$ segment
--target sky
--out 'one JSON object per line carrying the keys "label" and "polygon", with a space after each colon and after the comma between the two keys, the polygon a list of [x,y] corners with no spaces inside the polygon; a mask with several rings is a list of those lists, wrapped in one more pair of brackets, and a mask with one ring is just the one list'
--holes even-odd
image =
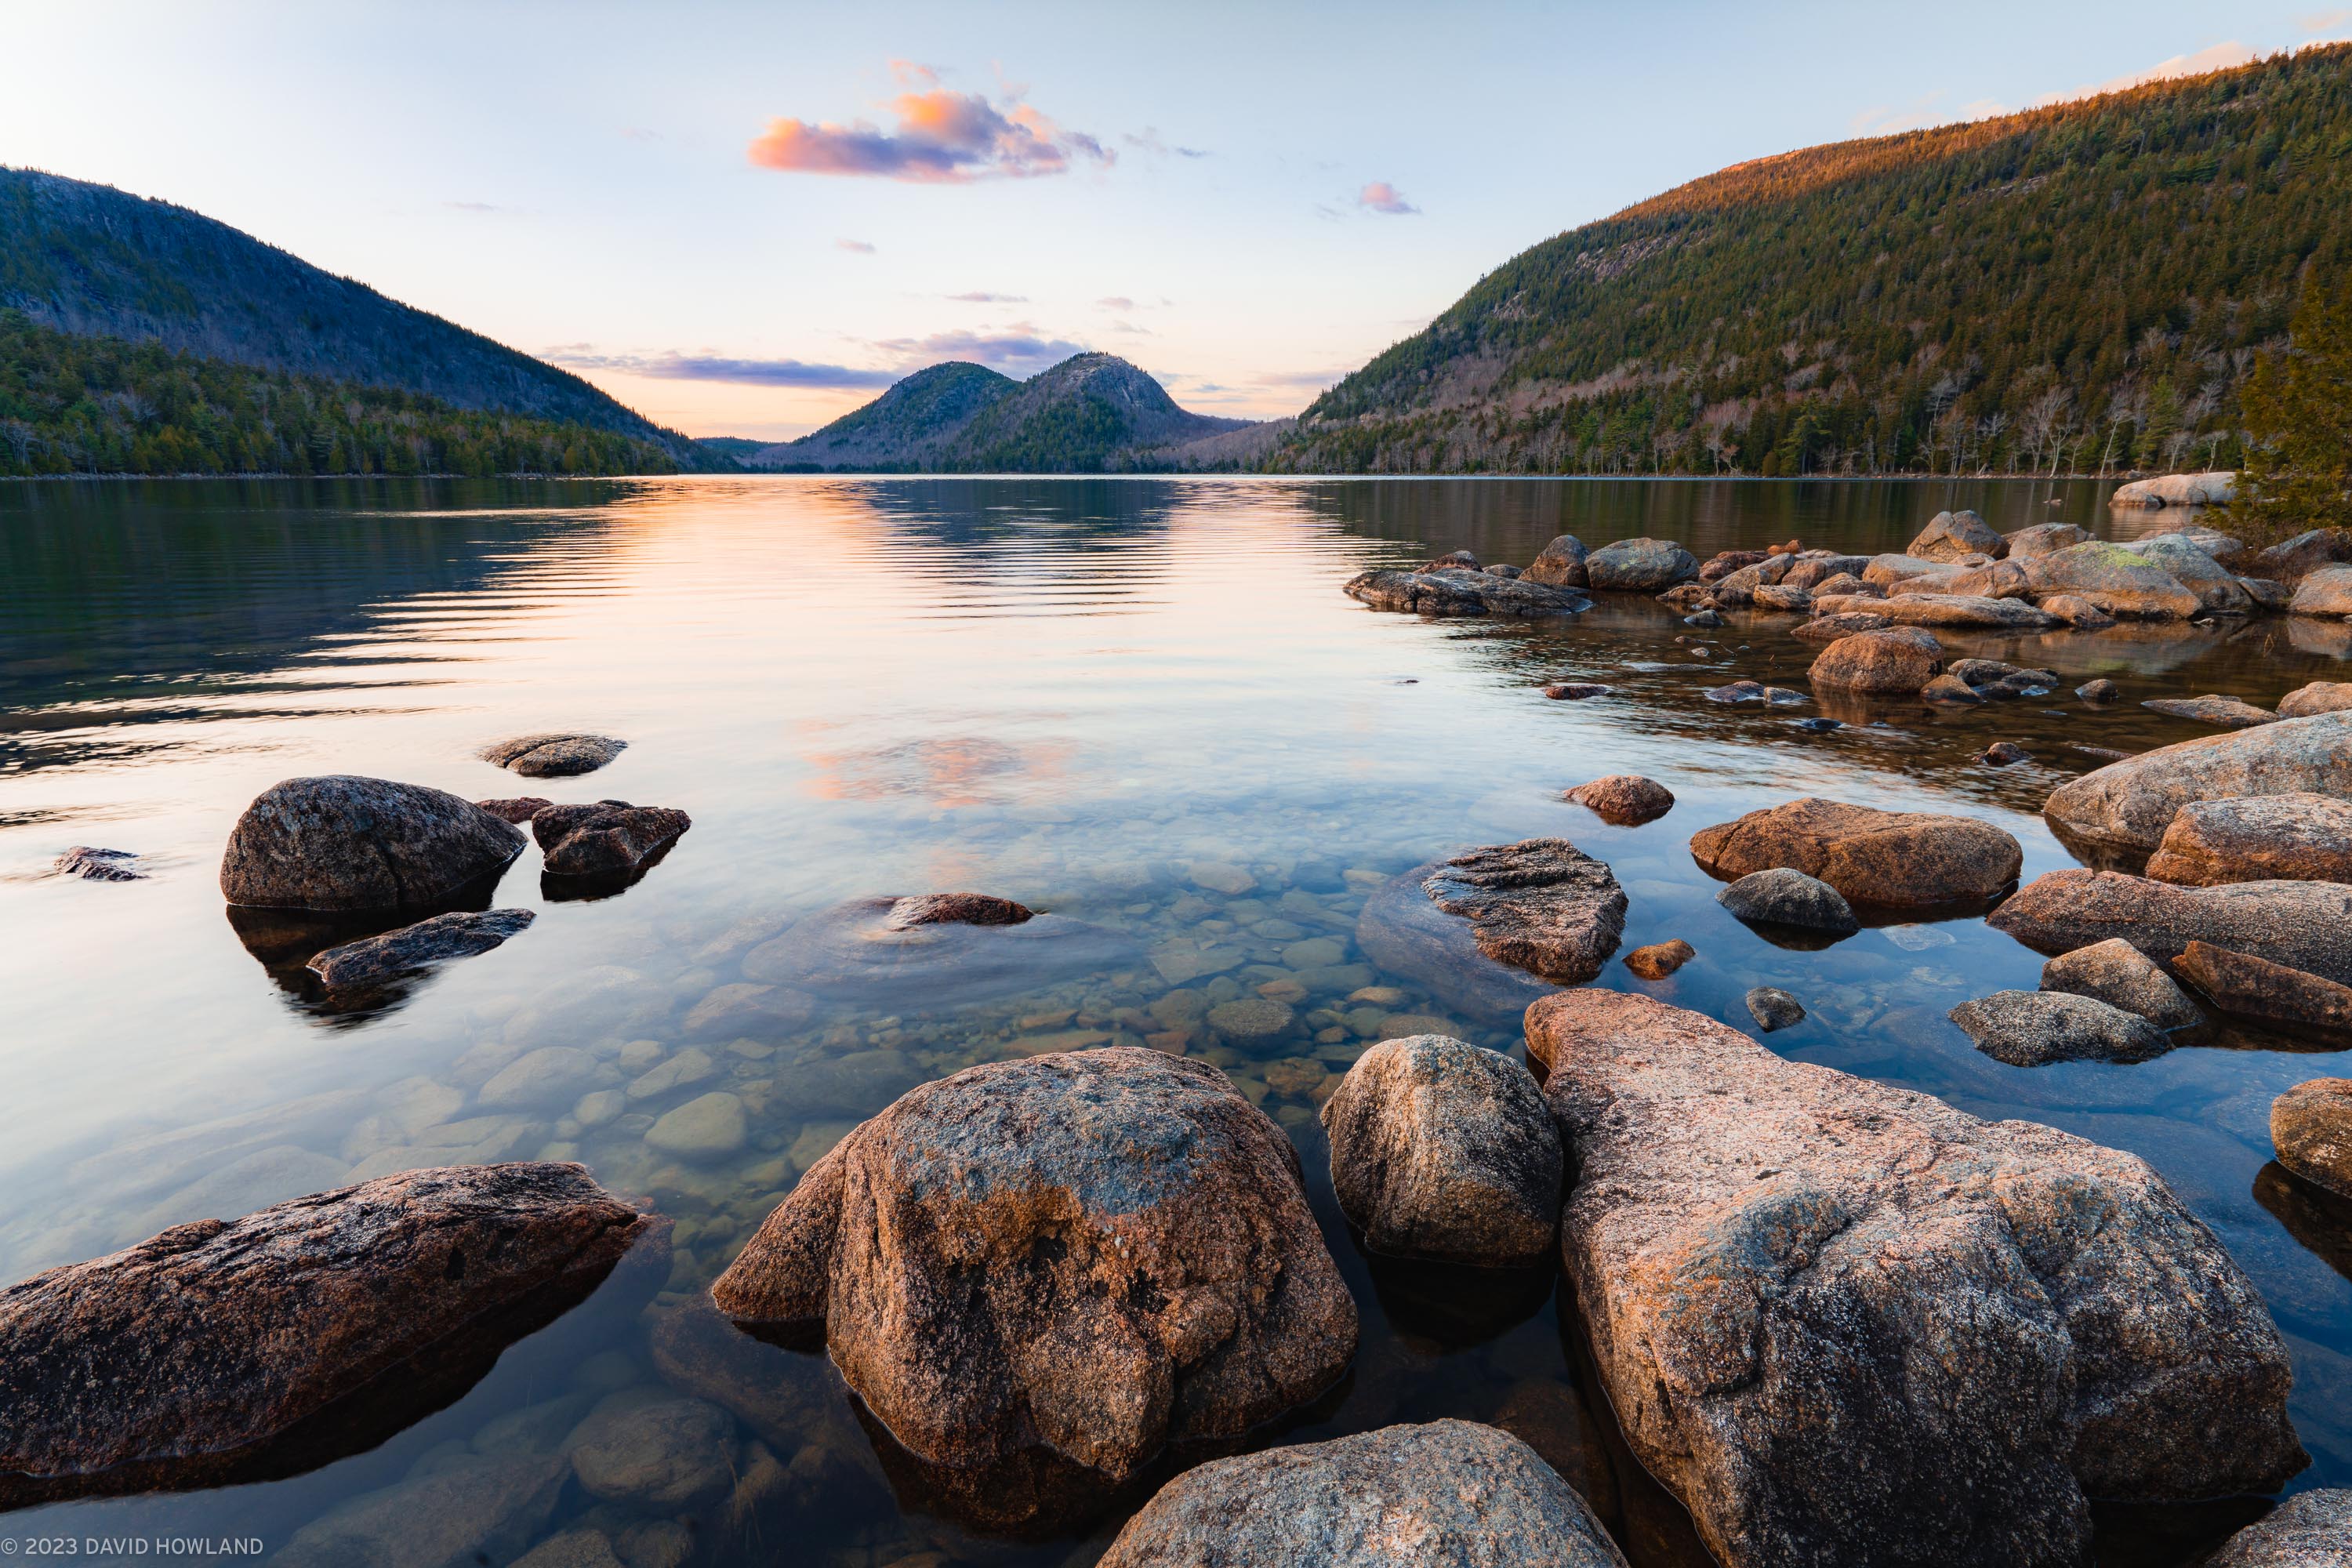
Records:
{"label": "sky", "polygon": [[918,4],[268,4],[0,0],[9,65],[0,100],[0,159],[173,201],[581,374],[657,421],[697,434],[789,439],[869,400],[898,375],[945,359],[971,359],[1020,377],[1085,349],[1129,358],[1195,411],[1255,418],[1295,413],[1339,376],[1423,326],[1486,272],[1530,245],[1728,163],[1801,146],[2004,111],[2163,72],[2213,68],[2352,32],[2352,10],[2250,0],[1982,0],[1969,6],[1640,5]]}

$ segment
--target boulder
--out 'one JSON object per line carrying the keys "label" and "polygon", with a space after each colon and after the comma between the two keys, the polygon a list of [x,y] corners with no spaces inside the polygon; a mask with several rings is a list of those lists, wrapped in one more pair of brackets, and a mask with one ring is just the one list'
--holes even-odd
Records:
{"label": "boulder", "polygon": [[1952,1008],[1948,1016],[1969,1036],[1980,1052],[2015,1067],[2033,1067],[2076,1060],[2137,1062],[2166,1053],[2172,1046],[2165,1032],[2142,1016],[2095,998],[2068,992],[2008,990],[1963,1003]]}
{"label": "boulder", "polygon": [[2194,1026],[2202,1020],[2201,1013],[2164,970],[2129,942],[2116,937],[2062,954],[2044,963],[2040,983],[2042,990],[2092,998],[2137,1016],[2165,1030]]}
{"label": "boulder", "polygon": [[2032,754],[2014,742],[2002,741],[1989,745],[1984,752],[1979,754],[1978,760],[1990,766],[2005,767],[2031,761]]}
{"label": "boulder", "polygon": [[2287,606],[2290,615],[2327,618],[2352,617],[2352,565],[2338,565],[2315,569],[2301,579]]}
{"label": "boulder", "polygon": [[[2189,536],[2181,533],[2162,533],[2122,546],[2166,573],[2198,597],[2202,612],[2212,615],[2247,615],[2256,608],[2252,596],[2236,577]],[[2221,543],[2235,547],[2235,542],[2223,540]]]}
{"label": "boulder", "polygon": [[2270,1118],[2271,1133],[2279,1163],[2298,1177],[2343,1196],[2352,1197],[2352,1079],[2335,1078],[2306,1080],[2275,1098]]}
{"label": "boulder", "polygon": [[2244,729],[2276,721],[2280,715],[2250,705],[2236,697],[2221,694],[2210,694],[2189,699],[2162,699],[2144,700],[2142,707],[2168,716],[2182,718],[2230,729]]}
{"label": "boulder", "polygon": [[2111,679],[2095,678],[2074,689],[2074,694],[2084,701],[2095,704],[2109,704],[2121,700],[2122,690]]}
{"label": "boulder", "polygon": [[1866,603],[1867,612],[1883,616],[1894,626],[2021,631],[2046,631],[2061,624],[2057,616],[2021,598],[1997,598],[1915,591],[1877,600],[1857,601],[1851,597],[1816,596],[1814,605],[1829,613],[1852,613]]}
{"label": "boulder", "polygon": [[1887,590],[1904,580],[1924,576],[1948,578],[1957,574],[1962,568],[1954,563],[1933,562],[1906,554],[1882,553],[1870,558],[1860,574],[1864,583]]}
{"label": "boulder", "polygon": [[2249,574],[2295,584],[2312,572],[2334,565],[2352,564],[2352,528],[2332,527],[2308,531],[2263,550],[2256,556]]}
{"label": "boulder", "polygon": [[1448,616],[1488,615],[1526,617],[1575,616],[1591,607],[1591,601],[1579,592],[1527,577],[1508,579],[1473,570],[1458,569],[1420,572],[1369,571],[1348,581],[1342,591],[1376,609]]}
{"label": "boulder", "polygon": [[1760,1029],[1768,1034],[1792,1026],[1805,1019],[1805,1010],[1796,997],[1787,991],[1773,987],[1759,986],[1748,991],[1744,998],[1744,1005]]}
{"label": "boulder", "polygon": [[1371,1251],[1396,1257],[1491,1267],[1522,1267],[1549,1255],[1559,1210],[1561,1148],[1539,1088],[1527,1069],[1507,1057],[1440,1035],[1419,1035],[1379,1043],[1357,1060],[1320,1113],[1328,1142],[1332,1185],[1339,1205]]}
{"label": "boulder", "polygon": [[1905,552],[1913,557],[1934,562],[1953,562],[1973,554],[1998,558],[2007,550],[2005,540],[1973,510],[1940,511],[1911,542]]}
{"label": "boulder", "polygon": [[1126,1480],[1169,1441],[1235,1436],[1320,1393],[1343,1373],[1356,1347],[1357,1314],[1312,1216],[1291,1142],[1212,1065],[1141,1047],[1113,1047],[982,1064],[915,1089],[855,1130],[812,1167],[712,1288],[718,1307],[741,1321],[781,1324],[822,1320],[833,1362],[896,1441],[922,1462],[971,1471],[1043,1447],[1114,1481]]}
{"label": "boulder", "polygon": [[[507,1341],[545,1321],[545,1304],[574,1302],[600,1282],[652,1223],[604,1192],[578,1164],[533,1163],[417,1170],[280,1204],[236,1220],[194,1218],[121,1253],[46,1271],[0,1292],[0,1508],[67,1496],[224,1484],[243,1477],[306,1469],[372,1446],[476,1380]],[[332,1409],[331,1435],[312,1419]]]}
{"label": "boulder", "polygon": [[1914,909],[1977,902],[1997,896],[2015,881],[2022,863],[2021,847],[2010,834],[1973,818],[1926,813],[1895,813],[1810,796],[1699,830],[1689,842],[1694,858],[1709,874],[1729,881],[1769,868],[1790,868],[1826,882],[1851,903],[1886,909]]}
{"label": "boulder", "polygon": [[1793,557],[1786,555],[1768,555],[1728,573],[1714,583],[1713,596],[1718,605],[1740,607],[1751,605],[1759,587],[1779,584],[1794,564]]}
{"label": "boulder", "polygon": [[2146,868],[2149,878],[2172,883],[2208,886],[2233,882],[2275,880],[2352,882],[2352,801],[2310,793],[2194,801],[2179,807]]}
{"label": "boulder", "polygon": [[2179,742],[2097,769],[2060,786],[2045,802],[2044,816],[2063,835],[2095,845],[2151,851],[2157,848],[2180,807],[2192,802],[2229,797],[2308,793],[2352,798],[2352,710],[2269,723],[2252,729]]}
{"label": "boulder", "polygon": [[1814,687],[1836,691],[1892,695],[1916,695],[1942,670],[1943,660],[1931,637],[1899,628],[1859,632],[1831,641],[1813,660],[1808,677]]}
{"label": "boulder", "polygon": [[2039,607],[2065,626],[2074,630],[2095,630],[2114,626],[2116,616],[2086,598],[2072,594],[2051,594],[2042,597]]}
{"label": "boulder", "polygon": [[2178,974],[2178,959],[2197,940],[2352,985],[2352,943],[2343,940],[2352,920],[2352,889],[2339,884],[2295,881],[2245,882],[2215,887],[2181,887],[2116,872],[2073,868],[2046,873],[2021,889],[1987,916],[1987,923],[2038,951],[2055,955],[2119,936]]}
{"label": "boulder", "polygon": [[2275,710],[2278,717],[2284,719],[2302,718],[2352,709],[2352,682],[2313,681],[2294,690],[2280,700]]}
{"label": "boulder", "polygon": [[2032,1122],[1983,1122],[1926,1095],[1780,1058],[1738,1031],[1648,997],[1590,990],[1557,993],[1530,1008],[1527,1039],[1573,1158],[1561,1249],[1600,1375],[1634,1458],[1681,1499],[1715,1558],[1726,1563],[2075,1564],[2090,1552],[2089,1497],[2151,1501],[2272,1489],[2307,1464],[2284,1411],[2291,1376],[2285,1348],[2255,1289],[2209,1231],[2142,1160]]}
{"label": "boulder", "polygon": [[1524,571],[1522,579],[1554,587],[1580,589],[1586,586],[1585,563],[1587,554],[1586,547],[1573,535],[1562,534],[1550,541]]}
{"label": "boulder", "polygon": [[[2022,563],[2003,560],[1961,571],[1942,584],[1940,591],[1958,596],[1990,599],[2021,599],[2028,596],[2029,585]],[[1900,585],[1901,590],[1912,590],[1913,583]]]}
{"label": "boulder", "polygon": [[1927,702],[1964,706],[1982,703],[1986,700],[1973,688],[1951,674],[1941,674],[1930,680],[1920,691],[1919,696]]}
{"label": "boulder", "polygon": [[2199,613],[2202,605],[2197,595],[2157,564],[2115,544],[2091,541],[2025,561],[2028,584],[2036,597],[2061,594],[2081,600],[2111,616],[2129,619],[2185,619]]}
{"label": "boulder", "polygon": [[[747,982],[785,987],[800,994],[853,1001],[889,999],[893,1010],[912,1010],[1031,989],[1141,962],[1136,942],[1123,932],[1048,913],[1019,920],[991,918],[975,922],[948,914],[928,896],[881,896],[850,900],[805,917],[744,953],[740,966]],[[1024,908],[1009,900],[987,899],[986,904],[1008,911]],[[954,908],[969,914],[981,905],[959,902]],[[981,895],[952,895],[958,900],[981,899]]]}
{"label": "boulder", "polygon": [[1773,552],[1760,550],[1726,550],[1717,552],[1702,564],[1696,579],[1702,584],[1711,585],[1741,570],[1771,559]]}
{"label": "boulder", "polygon": [[1870,563],[1870,557],[1823,552],[1800,557],[1780,580],[1781,585],[1813,591],[1826,584],[1843,577],[1859,582]]}
{"label": "boulder", "polygon": [[1627,970],[1641,979],[1654,982],[1667,978],[1696,956],[1696,951],[1688,942],[1679,939],[1671,939],[1667,942],[1641,946],[1626,955],[1624,962]]}
{"label": "boulder", "polygon": [[54,874],[91,881],[123,882],[146,879],[147,873],[140,868],[139,857],[131,851],[76,845],[58,856],[51,865]]}
{"label": "boulder", "polygon": [[625,876],[636,871],[652,857],[676,841],[692,824],[687,813],[676,809],[634,805],[623,801],[606,800],[595,804],[550,806],[534,815],[531,829],[542,851],[546,871],[558,876],[599,878]]}
{"label": "boulder", "polygon": [[519,829],[458,796],[430,787],[346,775],[289,779],[272,786],[249,805],[232,830],[219,871],[222,894],[231,905],[334,913],[429,906],[500,871],[520,853],[525,841]]}
{"label": "boulder", "polygon": [[1810,612],[1812,595],[1806,590],[1783,584],[1759,586],[1753,595],[1753,606],[1759,611],[1782,614],[1805,614]]}
{"label": "boulder", "polygon": [[530,734],[494,743],[479,753],[483,760],[527,777],[567,777],[591,773],[612,762],[626,748],[626,742],[597,734]]}
{"label": "boulder", "polygon": [[482,809],[512,825],[519,826],[528,825],[536,815],[555,803],[543,797],[522,796],[485,800],[475,803]]}
{"label": "boulder", "polygon": [[1364,905],[1355,931],[1356,944],[1367,960],[1386,973],[1419,984],[1449,1007],[1492,1025],[1515,1025],[1528,1004],[1553,987],[1521,969],[1493,960],[1481,951],[1470,923],[1443,911],[1430,898],[1423,885],[1444,863],[1432,860],[1378,886]]}
{"label": "boulder", "polygon": [[2111,507],[2148,509],[2228,504],[2234,496],[2235,471],[2210,471],[2167,475],[2128,482],[2118,487],[2108,499]]}
{"label": "boulder", "polygon": [[1737,918],[1753,923],[1786,926],[1842,935],[1860,931],[1860,923],[1845,899],[1831,885],[1792,868],[1773,868],[1754,872],[1738,879],[1717,895],[1718,903]]}
{"label": "boulder", "polygon": [[1467,550],[1458,550],[1434,558],[1413,570],[1424,574],[1464,570],[1475,572],[1482,569],[1480,562],[1474,552]]}
{"label": "boulder", "polygon": [[1675,803],[1675,796],[1662,784],[1638,774],[1613,774],[1596,779],[1567,791],[1564,799],[1581,805],[1612,825],[1631,826],[1644,824],[1668,814]]}
{"label": "boulder", "polygon": [[2013,561],[2049,553],[2090,540],[2091,534],[2077,526],[2063,523],[2044,523],[2017,530],[2001,536],[2007,549],[2002,553]]}
{"label": "boulder", "polygon": [[2352,1035],[2352,987],[2291,966],[2200,941],[2190,941],[2174,963],[2180,974],[2224,1013],[2294,1032],[2312,1030],[2337,1038]]}
{"label": "boulder", "polygon": [[1519,1438],[1491,1426],[1446,1418],[1424,1425],[1399,1425],[1318,1443],[1295,1444],[1204,1464],[1174,1479],[1127,1522],[1100,1562],[1100,1568],[1242,1568],[1245,1565],[1314,1564],[1318,1568],[1623,1568],[1623,1559],[1578,1493]]}
{"label": "boulder", "polygon": [[1634,538],[1613,542],[1590,553],[1585,561],[1588,585],[1595,591],[1656,592],[1697,577],[1698,563],[1686,549],[1675,542],[1648,538]]}
{"label": "boulder", "polygon": [[2236,1532],[2216,1553],[2205,1559],[2202,1568],[2339,1568],[2352,1558],[2352,1489],[2323,1489],[2305,1491],[2286,1499],[2261,1521]]}
{"label": "boulder", "polygon": [[439,963],[491,951],[534,922],[534,912],[522,908],[446,913],[389,932],[330,948],[312,956],[305,965],[330,993],[371,991]]}
{"label": "boulder", "polygon": [[[1422,891],[1439,912],[1467,921],[1472,941],[1486,957],[1560,984],[1581,984],[1594,977],[1619,945],[1627,900],[1606,865],[1584,854],[1565,839],[1543,838],[1474,849],[1437,864],[1419,879]],[[1360,936],[1359,944],[1376,963],[1390,966],[1374,943]]]}
{"label": "boulder", "polygon": [[1835,614],[1816,614],[1814,618],[1792,629],[1790,635],[1801,640],[1825,646],[1859,634],[1890,629],[1895,624],[1885,616],[1867,611],[1847,611]]}

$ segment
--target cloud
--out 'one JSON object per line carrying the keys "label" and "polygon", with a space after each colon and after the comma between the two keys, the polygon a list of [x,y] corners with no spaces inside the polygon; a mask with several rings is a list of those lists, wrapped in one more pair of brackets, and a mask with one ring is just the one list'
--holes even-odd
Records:
{"label": "cloud", "polygon": [[1395,216],[1418,214],[1421,210],[1409,202],[1387,181],[1373,181],[1363,185],[1355,198],[1358,207],[1374,212]]}
{"label": "cloud", "polygon": [[580,370],[600,370],[662,379],[718,382],[777,386],[847,389],[886,387],[899,378],[899,373],[783,359],[740,359],[704,354],[688,355],[673,350],[652,355],[596,353],[590,343],[559,345],[542,351],[540,357],[549,363]]}
{"label": "cloud", "polygon": [[870,242],[846,237],[835,238],[835,246],[841,250],[857,254],[870,255],[877,253],[877,247]]}
{"label": "cloud", "polygon": [[2294,18],[2294,25],[2306,35],[2315,36],[2340,29],[2352,23],[2352,8],[2340,8],[2324,12],[2309,14]]}
{"label": "cloud", "polygon": [[1111,296],[1099,299],[1095,302],[1097,306],[1104,309],[1120,311],[1128,311],[1136,309],[1136,301],[1127,297],[1119,296]]}
{"label": "cloud", "polygon": [[894,79],[900,87],[911,89],[936,87],[942,74],[941,68],[902,58],[892,58],[887,64]]}
{"label": "cloud", "polygon": [[2173,57],[2147,70],[2064,90],[2047,93],[2033,100],[2029,107],[2042,107],[2128,89],[2157,81],[2200,75],[2248,64],[2257,58],[2256,52],[2242,41],[2229,40],[2187,54]]}
{"label": "cloud", "polygon": [[978,332],[961,330],[932,334],[924,338],[880,340],[871,346],[899,360],[904,367],[899,374],[944,360],[973,361],[1015,375],[1028,375],[1086,350],[1081,343],[1045,336],[1031,323],[1017,321],[1000,332]]}
{"label": "cloud", "polygon": [[620,134],[630,140],[649,142],[662,140],[659,132],[646,127],[624,127]]}
{"label": "cloud", "polygon": [[952,301],[970,303],[1029,303],[1027,296],[983,291],[970,291],[943,297]]}
{"label": "cloud", "polygon": [[780,171],[892,179],[909,183],[958,184],[990,178],[1029,178],[1064,174],[1078,160],[1108,166],[1117,155],[1090,134],[1066,130],[1010,93],[994,103],[983,95],[933,87],[900,94],[891,104],[898,124],[888,132],[862,119],[848,125],[777,118],[748,146],[747,156],[753,164]]}
{"label": "cloud", "polygon": [[1155,158],[1175,155],[1189,159],[1199,159],[1210,156],[1208,151],[1168,143],[1161,137],[1156,127],[1147,127],[1141,133],[1126,133],[1120,140],[1127,145]]}
{"label": "cloud", "polygon": [[442,205],[448,209],[473,214],[488,214],[503,212],[509,210],[498,205],[476,201],[446,200]]}
{"label": "cloud", "polygon": [[1114,333],[1131,335],[1156,335],[1148,329],[1123,320],[1117,320],[1110,323],[1107,330]]}

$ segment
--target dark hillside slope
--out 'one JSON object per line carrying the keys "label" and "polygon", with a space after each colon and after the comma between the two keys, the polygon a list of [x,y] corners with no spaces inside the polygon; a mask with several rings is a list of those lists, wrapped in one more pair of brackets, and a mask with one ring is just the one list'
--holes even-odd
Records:
{"label": "dark hillside slope", "polygon": [[586,426],[657,444],[683,468],[712,466],[683,436],[654,425],[575,375],[320,268],[194,211],[99,185],[26,170],[0,169],[0,309],[19,310],[36,324],[76,334],[152,342],[209,359],[335,381],[418,393],[460,409],[490,411]]}
{"label": "dark hillside slope", "polygon": [[1423,332],[1392,347],[1316,401],[1265,467],[1305,471],[1828,472],[2081,470],[2231,464],[2237,453],[2237,390],[2261,345],[2280,340],[2307,268],[2339,277],[2352,243],[2352,45],[1988,121],[1816,148],[1737,165],[1538,245],[1490,273]]}
{"label": "dark hillside slope", "polygon": [[799,440],[768,447],[744,460],[757,467],[802,470],[852,469],[870,472],[927,469],[978,414],[1015,387],[1014,380],[974,363],[947,362],[928,367],[894,384],[875,400]]}

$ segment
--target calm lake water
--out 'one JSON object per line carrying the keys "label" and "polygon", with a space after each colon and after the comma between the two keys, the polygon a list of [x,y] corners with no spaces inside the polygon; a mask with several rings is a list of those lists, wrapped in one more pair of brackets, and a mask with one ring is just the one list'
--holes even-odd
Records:
{"label": "calm lake water", "polygon": [[[2000,529],[2062,519],[2115,534],[2100,486],[2068,484],[912,479],[804,478],[568,483],[0,485],[0,1282],[119,1248],[165,1228],[420,1164],[571,1158],[677,1219],[667,1280],[624,1279],[509,1352],[466,1395],[380,1447],[293,1479],[210,1492],[53,1506],[0,1521],[0,1535],[257,1537],[274,1553],[326,1515],[371,1564],[499,1563],[558,1530],[595,1527],[632,1568],[761,1561],[866,1566],[1092,1563],[1136,1500],[1042,1541],[973,1531],[881,1453],[824,1358],[741,1340],[696,1378],[656,1354],[651,1328],[695,1299],[810,1162],[909,1085],[981,1060],[1156,1036],[1217,1061],[1289,1131],[1365,1331],[1349,1380],[1263,1440],[1295,1442],[1447,1414],[1511,1425],[1581,1487],[1640,1565],[1704,1562],[1677,1510],[1624,1456],[1550,1278],[1465,1282],[1366,1259],[1332,1203],[1316,1106],[1369,1038],[1435,1027],[1515,1052],[1518,1039],[1366,964],[1351,937],[1368,888],[1442,853],[1538,835],[1565,836],[1611,864],[1632,900],[1624,948],[1681,936],[1699,957],[1652,993],[1749,1029],[1742,994],[1761,983],[1795,992],[1811,1016],[1769,1041],[1785,1055],[1934,1092],[1975,1114],[2043,1121],[2147,1157],[2248,1268],[2293,1349],[2305,1485],[2352,1485],[2352,1220],[2264,1176],[2272,1097],[2343,1059],[2248,1038],[2133,1065],[2009,1068],[1977,1053],[1944,1013],[1970,995],[2036,984],[2042,958],[1971,920],[1871,931],[1817,952],[1776,948],[1724,913],[1685,846],[1697,827],[1802,794],[1983,816],[2023,841],[2026,878],[2074,863],[2036,814],[2053,785],[2096,764],[2074,744],[2137,751],[2209,731],[2139,710],[2138,699],[2224,691],[2263,705],[2312,679],[2348,679],[2344,633],[2277,621],[2038,637],[1943,636],[1954,649],[2059,671],[2058,693],[1960,713],[1883,707],[1827,735],[1700,695],[1741,676],[1801,688],[1811,652],[1779,617],[1740,618],[1707,646],[1647,597],[1608,597],[1575,623],[1436,622],[1368,611],[1339,592],[1351,574],[1458,548],[1523,563],[1552,535],[1676,537],[1698,552],[1771,542],[1897,551],[1939,507],[1972,504]],[[597,901],[550,901],[527,851],[496,897],[540,914],[527,932],[365,1013],[329,1013],[249,953],[225,915],[215,870],[232,822],[273,781],[328,772],[382,775],[487,796],[615,797],[688,810],[695,826],[639,884]],[[1122,968],[984,995],[906,994],[801,1023],[688,1039],[686,1014],[740,973],[743,931],[864,894],[980,889],[1128,933]],[[593,1405],[671,1380],[705,1397],[732,1382],[724,1484],[685,1509],[525,1486]],[[522,782],[474,756],[503,735],[574,728],[625,737],[621,759],[586,780]],[[643,1140],[665,1110],[717,1089],[742,1099],[751,1131],[740,1152],[681,1163]],[[2103,1561],[2180,1562],[2229,1517],[2105,1513]],[[1559,799],[1564,788],[1617,771],[1662,780],[1680,803],[1661,822],[1620,830]],[[1300,1028],[1263,1049],[1218,1045],[1201,1012],[1267,985],[1297,1004]],[[588,1045],[601,1074],[582,1083],[482,1090],[524,1049]],[[76,843],[145,856],[152,879],[108,886],[43,874]],[[2095,712],[2066,694],[2094,674],[2116,679],[2133,701]],[[2005,770],[1972,759],[2001,738],[2034,754]],[[1555,703],[1541,685],[1605,682],[1605,698]]]}

